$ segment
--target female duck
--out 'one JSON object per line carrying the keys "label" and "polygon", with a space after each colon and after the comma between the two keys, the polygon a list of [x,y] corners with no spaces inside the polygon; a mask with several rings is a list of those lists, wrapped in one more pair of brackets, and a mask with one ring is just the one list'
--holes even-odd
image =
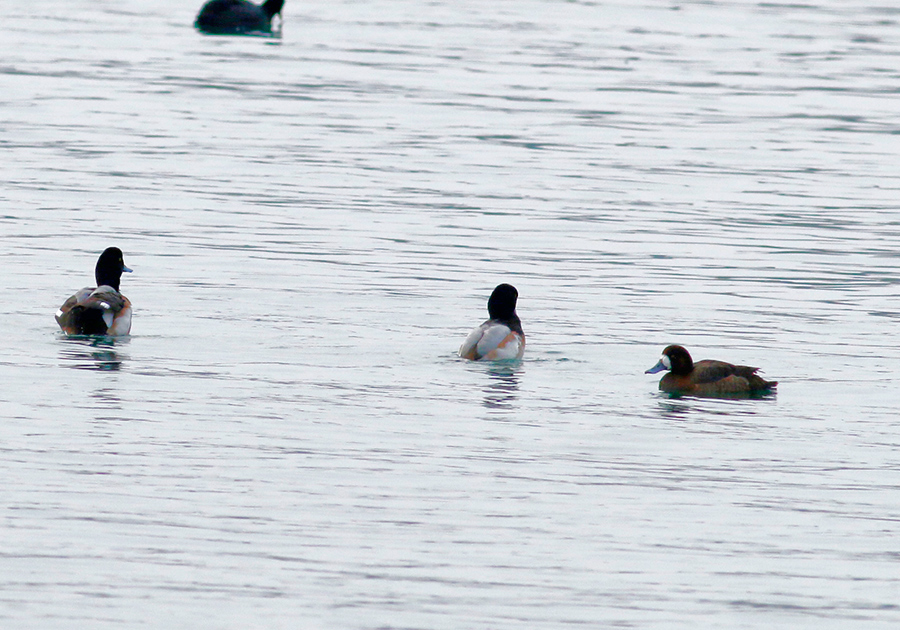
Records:
{"label": "female duck", "polygon": [[254,33],[271,33],[271,21],[276,14],[280,14],[285,0],[267,0],[260,6],[246,0],[209,0],[201,9],[193,25],[202,32],[210,34],[229,35],[236,35]]}
{"label": "female duck", "polygon": [[65,302],[57,312],[55,317],[63,332],[69,335],[97,335],[118,336],[130,334],[132,307],[130,301],[119,292],[121,273],[133,271],[124,265],[122,250],[111,246],[100,255],[95,270],[96,288],[92,287],[83,288]]}
{"label": "female duck", "polygon": [[688,351],[683,346],[671,345],[665,348],[658,363],[645,372],[651,374],[666,370],[670,371],[660,379],[659,389],[667,393],[700,396],[759,395],[767,393],[777,386],[777,382],[764,380],[756,374],[759,368],[735,365],[715,360],[702,360],[694,363]]}
{"label": "female duck", "polygon": [[493,291],[488,302],[489,319],[473,330],[463,343],[459,350],[459,357],[471,360],[496,360],[519,359],[523,356],[525,345],[525,338],[521,323],[515,311],[518,295],[517,290],[510,284],[500,284]]}

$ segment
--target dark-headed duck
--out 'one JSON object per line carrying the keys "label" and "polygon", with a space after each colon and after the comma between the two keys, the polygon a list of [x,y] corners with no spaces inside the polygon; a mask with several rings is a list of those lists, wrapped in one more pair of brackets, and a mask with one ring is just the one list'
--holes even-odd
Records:
{"label": "dark-headed duck", "polygon": [[670,371],[659,381],[659,389],[668,393],[712,397],[716,396],[757,395],[765,394],[777,386],[777,382],[764,380],[757,373],[759,368],[735,365],[717,360],[702,360],[695,363],[686,349],[678,345],[671,345],[665,348],[658,363],[645,372],[651,374],[666,370]]}
{"label": "dark-headed duck", "polygon": [[200,31],[208,34],[227,35],[235,35],[257,33],[271,33],[271,23],[274,16],[280,14],[285,0],[267,0],[260,6],[246,0],[209,0],[201,9],[193,25]]}
{"label": "dark-headed duck", "polygon": [[65,302],[56,313],[56,320],[63,332],[69,335],[96,335],[119,336],[129,334],[131,326],[132,308],[130,301],[119,292],[121,273],[133,271],[124,265],[122,250],[111,246],[101,254],[97,262],[95,270],[96,288],[92,287],[83,288]]}
{"label": "dark-headed duck", "polygon": [[525,338],[520,320],[515,311],[518,295],[517,289],[510,284],[500,284],[493,291],[488,302],[489,319],[473,330],[463,343],[459,350],[459,357],[471,360],[498,360],[519,359],[523,356],[525,345]]}

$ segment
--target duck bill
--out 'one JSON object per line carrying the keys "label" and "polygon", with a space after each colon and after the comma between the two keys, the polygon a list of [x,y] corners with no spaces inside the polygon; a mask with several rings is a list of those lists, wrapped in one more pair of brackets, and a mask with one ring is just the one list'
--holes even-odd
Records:
{"label": "duck bill", "polygon": [[661,359],[657,364],[650,368],[645,371],[646,374],[654,374],[668,369]]}
{"label": "duck bill", "polygon": [[123,265],[122,270],[122,272],[133,272],[133,270]]}

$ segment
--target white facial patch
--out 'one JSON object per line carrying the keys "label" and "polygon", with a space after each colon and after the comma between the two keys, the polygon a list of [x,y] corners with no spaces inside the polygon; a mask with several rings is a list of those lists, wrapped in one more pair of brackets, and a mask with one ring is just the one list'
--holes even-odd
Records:
{"label": "white facial patch", "polygon": [[671,370],[671,362],[670,358],[666,355],[662,355],[660,359],[660,362],[664,365],[667,370]]}
{"label": "white facial patch", "polygon": [[111,309],[110,304],[109,304],[105,302],[100,302],[101,307],[104,309]]}

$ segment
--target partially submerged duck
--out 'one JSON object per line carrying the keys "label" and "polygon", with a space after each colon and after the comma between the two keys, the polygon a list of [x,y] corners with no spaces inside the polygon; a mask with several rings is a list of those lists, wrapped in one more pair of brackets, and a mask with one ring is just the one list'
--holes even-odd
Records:
{"label": "partially submerged duck", "polygon": [[125,266],[122,251],[116,247],[110,247],[101,254],[95,268],[95,276],[97,287],[85,287],[72,296],[60,307],[55,316],[57,322],[64,333],[68,335],[95,335],[118,336],[129,334],[131,326],[132,306],[129,300],[119,292],[121,273],[133,271]]}
{"label": "partially submerged duck", "polygon": [[762,395],[776,388],[777,382],[765,380],[757,374],[759,368],[737,365],[715,360],[702,360],[695,363],[686,349],[678,345],[671,345],[665,348],[658,363],[644,373],[651,374],[668,370],[659,383],[659,389],[667,393],[710,397],[742,395]]}
{"label": "partially submerged duck", "polygon": [[208,34],[229,35],[234,35],[260,33],[266,34],[272,32],[271,22],[273,17],[280,14],[285,0],[267,0],[260,6],[246,0],[209,0],[201,9],[197,16],[194,25],[200,31]]}
{"label": "partially submerged duck", "polygon": [[496,360],[519,359],[523,356],[525,345],[525,338],[521,323],[515,311],[518,295],[517,289],[510,284],[500,284],[493,291],[488,302],[489,319],[484,322],[470,333],[459,349],[459,357],[471,360]]}

